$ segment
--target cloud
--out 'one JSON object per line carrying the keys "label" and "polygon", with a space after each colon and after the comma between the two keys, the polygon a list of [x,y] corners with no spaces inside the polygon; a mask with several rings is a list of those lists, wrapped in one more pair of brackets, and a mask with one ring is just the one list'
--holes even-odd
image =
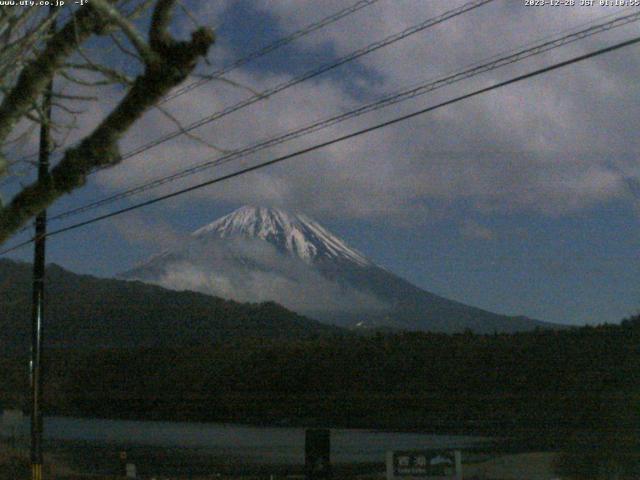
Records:
{"label": "cloud", "polygon": [[471,239],[477,239],[481,240],[490,241],[496,239],[496,234],[493,230],[486,226],[470,220],[464,222],[460,227],[460,233],[465,237]]}
{"label": "cloud", "polygon": [[[621,51],[472,99],[414,119],[194,193],[179,200],[186,203],[219,201],[294,207],[322,217],[386,217],[400,222],[407,216],[432,216],[435,204],[463,202],[485,212],[513,210],[561,216],[613,200],[629,200],[627,185],[640,179],[635,163],[640,145],[632,101],[640,97],[640,60]],[[612,13],[610,9],[574,7],[560,12],[495,2],[359,59],[355,68],[349,66],[277,94],[197,130],[198,135],[226,149],[237,148],[349,109],[371,98],[472,63],[495,54],[582,25]],[[292,72],[271,71],[267,62],[259,68],[235,70],[230,77],[259,91],[292,79],[299,58],[327,55],[327,44],[335,58],[462,3],[408,1],[382,2],[296,43],[288,52]],[[369,126],[457,95],[628,37],[634,26],[616,30],[432,94],[362,117],[173,184],[154,193],[180,188]],[[100,186],[118,190],[167,174],[216,155],[212,150],[185,137],[171,141],[99,176]],[[245,90],[214,82],[176,99],[168,107],[185,125],[252,95]],[[256,3],[255,15],[266,10],[284,35],[344,6],[340,1]],[[124,141],[130,148],[176,127],[156,112],[146,116]],[[231,3],[214,13],[222,20]],[[229,56],[223,38],[220,44],[222,58]]]}
{"label": "cloud", "polygon": [[321,311],[345,313],[382,310],[389,307],[372,295],[327,279],[310,265],[298,259],[281,254],[271,245],[264,241],[238,238],[233,242],[208,240],[202,244],[192,238],[183,243],[183,247],[155,258],[145,265],[148,269],[136,272],[136,278],[171,289],[196,291],[242,302],[275,301],[296,312],[311,314]]}
{"label": "cloud", "polygon": [[136,244],[161,250],[167,250],[175,248],[179,246],[187,239],[186,235],[177,231],[170,225],[164,222],[149,218],[142,214],[134,212],[134,213],[124,216],[113,217],[110,221],[116,232],[122,236],[125,240],[131,244]]}

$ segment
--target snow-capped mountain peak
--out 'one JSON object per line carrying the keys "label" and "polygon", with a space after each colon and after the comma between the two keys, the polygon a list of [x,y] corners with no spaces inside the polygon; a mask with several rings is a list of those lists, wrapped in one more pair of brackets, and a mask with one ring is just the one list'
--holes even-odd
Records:
{"label": "snow-capped mountain peak", "polygon": [[518,317],[506,317],[450,300],[424,290],[376,265],[309,217],[272,208],[246,206],[197,230],[177,248],[165,252],[146,263],[121,274],[122,278],[156,284],[177,290],[190,290],[246,302],[275,301],[293,310],[330,323],[358,328],[377,327],[450,332],[460,332],[470,328],[474,331],[485,333],[526,330],[550,325]]}
{"label": "snow-capped mountain peak", "polygon": [[309,263],[324,259],[339,259],[351,261],[361,266],[373,265],[364,255],[349,246],[343,241],[316,222],[305,215],[289,213],[279,209],[249,206],[245,206],[193,232],[193,236],[199,238],[210,236],[225,238],[236,236],[243,236],[262,239],[273,244],[279,249],[294,255]]}

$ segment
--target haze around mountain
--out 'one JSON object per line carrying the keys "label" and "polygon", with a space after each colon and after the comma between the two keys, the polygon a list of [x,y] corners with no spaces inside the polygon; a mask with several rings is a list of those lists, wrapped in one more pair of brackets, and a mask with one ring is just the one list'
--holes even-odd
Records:
{"label": "haze around mountain", "polygon": [[177,249],[167,250],[121,275],[123,279],[138,280],[177,290],[191,290],[243,302],[275,301],[292,310],[322,321],[348,327],[386,327],[398,329],[455,332],[467,329],[480,332],[529,330],[552,325],[520,317],[509,317],[489,312],[447,299],[421,289],[381,267],[314,220],[301,213],[292,213],[274,208],[245,206],[192,232]]}

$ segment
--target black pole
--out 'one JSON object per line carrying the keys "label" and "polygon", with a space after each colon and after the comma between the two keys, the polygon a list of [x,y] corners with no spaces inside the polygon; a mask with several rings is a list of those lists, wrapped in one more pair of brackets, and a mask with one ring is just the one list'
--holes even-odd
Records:
{"label": "black pole", "polygon": [[306,480],[328,480],[332,478],[332,470],[330,457],[331,445],[331,435],[329,429],[307,429],[305,432],[305,476]]}
{"label": "black pole", "polygon": [[[43,457],[42,452],[43,423],[42,414],[42,353],[44,309],[44,290],[46,230],[46,209],[36,216],[35,227],[32,311],[32,330],[30,372],[31,384],[31,454],[32,480],[42,480]],[[43,117],[40,130],[38,174],[38,181],[45,182],[49,180],[49,159],[51,144],[51,105],[53,86],[53,79],[47,86],[43,94],[42,107],[42,113]],[[55,20],[51,27],[51,32],[55,31]]]}

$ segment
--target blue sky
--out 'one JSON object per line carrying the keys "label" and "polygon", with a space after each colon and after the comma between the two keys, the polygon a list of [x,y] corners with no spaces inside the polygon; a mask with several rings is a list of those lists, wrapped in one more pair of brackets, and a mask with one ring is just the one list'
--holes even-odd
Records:
{"label": "blue sky", "polygon": [[[639,180],[637,123],[640,64],[637,46],[479,97],[280,165],[50,239],[47,259],[79,272],[108,277],[171,245],[175,238],[247,203],[276,206],[306,212],[378,263],[427,290],[489,310],[572,324],[617,322],[640,308],[639,201],[632,188]],[[207,141],[230,150],[331,115],[400,89],[607,16],[633,12],[616,7],[525,7],[523,3],[498,0],[260,102],[194,132]],[[464,3],[460,1],[380,0],[374,4],[271,55],[228,74],[229,79],[258,92]],[[348,1],[347,0],[186,2],[197,21],[217,27],[218,41],[201,72],[221,67],[264,45],[353,3]],[[348,122],[245,159],[247,165],[398,116],[475,89],[639,34],[635,23]],[[181,137],[92,177],[84,188],[58,202],[51,211],[60,212],[172,172],[216,154],[209,146]],[[218,80],[169,102],[166,108],[185,125],[253,94]],[[146,115],[121,143],[125,152],[176,128],[157,110]],[[233,163],[72,219],[80,220],[233,170],[241,163]],[[102,102],[91,107],[83,119],[87,131],[117,98],[117,91],[106,91]],[[177,10],[175,31],[182,34],[194,26]],[[12,254],[12,258],[31,259],[29,249]]]}

